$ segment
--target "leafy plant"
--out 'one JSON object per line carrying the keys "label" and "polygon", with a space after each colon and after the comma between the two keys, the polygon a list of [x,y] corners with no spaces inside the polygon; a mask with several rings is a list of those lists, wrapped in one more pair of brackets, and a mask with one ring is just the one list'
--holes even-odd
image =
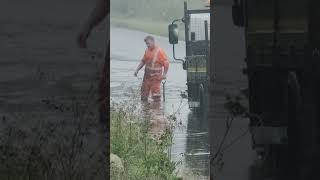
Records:
{"label": "leafy plant", "polygon": [[111,138],[111,153],[115,154],[121,158],[123,162],[125,171],[123,179],[161,179],[176,179],[175,169],[176,163],[171,161],[168,153],[167,153],[172,141],[172,135],[171,126],[167,127],[159,137],[152,136],[149,132],[150,125],[149,120],[143,118],[147,118],[140,114],[132,113],[136,111],[128,111],[126,107],[120,106],[116,107],[113,107],[111,113],[111,132],[110,130]]}

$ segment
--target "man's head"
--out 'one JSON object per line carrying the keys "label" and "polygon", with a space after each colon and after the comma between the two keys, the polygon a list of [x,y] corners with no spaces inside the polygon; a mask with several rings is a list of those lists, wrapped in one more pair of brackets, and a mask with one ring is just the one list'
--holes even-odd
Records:
{"label": "man's head", "polygon": [[146,44],[149,49],[153,49],[155,46],[155,42],[154,37],[150,36],[146,36],[144,39],[144,40]]}

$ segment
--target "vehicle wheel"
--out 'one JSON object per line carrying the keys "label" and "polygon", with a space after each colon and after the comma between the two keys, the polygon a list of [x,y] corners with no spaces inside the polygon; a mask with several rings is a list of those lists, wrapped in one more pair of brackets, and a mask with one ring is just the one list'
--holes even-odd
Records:
{"label": "vehicle wheel", "polygon": [[288,132],[288,137],[291,139],[288,139],[288,143],[290,151],[290,154],[288,154],[288,160],[291,161],[287,164],[291,166],[292,167],[287,167],[287,174],[291,174],[293,177],[297,177],[292,172],[296,172],[300,169],[298,164],[296,163],[300,161],[296,158],[300,156],[300,145],[299,140],[300,138],[296,135],[299,135],[299,126],[300,128],[299,121],[300,113],[302,101],[300,86],[296,73],[290,72],[288,75],[288,117],[289,121]]}
{"label": "vehicle wheel", "polygon": [[265,178],[265,170],[264,165],[262,160],[256,160],[249,168],[248,176],[248,180],[264,180]]}
{"label": "vehicle wheel", "polygon": [[[299,162],[296,158],[298,155],[299,144],[295,142],[297,138],[296,135],[300,133],[296,133],[299,128],[298,121],[301,104],[300,86],[297,77],[295,73],[290,72],[288,75],[287,88],[288,122],[289,120],[288,136],[291,142],[287,144],[283,144],[279,145],[275,144],[273,145],[267,146],[265,159],[263,163],[264,168],[261,168],[261,165],[252,167],[250,174],[252,176],[251,180],[258,179],[262,179],[267,177],[271,177],[279,179],[287,179],[289,175],[296,179],[296,174],[293,173],[296,172],[297,174],[298,166],[295,165]],[[257,174],[261,174],[262,171],[264,171],[264,177],[258,177]],[[288,153],[290,148],[290,154]],[[288,146],[290,143],[291,147]]]}
{"label": "vehicle wheel", "polygon": [[205,107],[205,93],[204,86],[201,84],[199,88],[199,95],[200,109],[202,109],[202,111]]}
{"label": "vehicle wheel", "polygon": [[203,113],[206,107],[205,108],[206,104],[205,97],[205,92],[203,84],[200,84],[199,87],[198,93],[199,107],[196,108],[196,112],[199,114]]}
{"label": "vehicle wheel", "polygon": [[300,87],[296,73],[290,72],[288,76],[288,108],[289,118],[293,118],[296,122],[299,114],[299,112],[301,108],[301,96],[300,91],[301,93]]}
{"label": "vehicle wheel", "polygon": [[199,102],[199,106],[194,109],[197,114],[200,115],[204,112],[205,112],[206,106],[206,101],[205,92],[203,84],[201,84],[199,85],[198,94],[198,99],[197,99]]}

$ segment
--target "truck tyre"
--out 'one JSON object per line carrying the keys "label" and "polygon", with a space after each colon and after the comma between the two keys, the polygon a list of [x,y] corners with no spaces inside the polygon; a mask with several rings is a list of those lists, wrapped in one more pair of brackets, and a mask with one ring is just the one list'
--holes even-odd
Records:
{"label": "truck tyre", "polygon": [[199,87],[198,93],[199,107],[196,108],[196,110],[199,114],[204,112],[205,108],[206,108],[205,105],[205,92],[203,84],[200,84]]}
{"label": "truck tyre", "polygon": [[289,117],[291,117],[295,119],[295,121],[297,117],[299,117],[301,106],[302,105],[301,102],[302,101],[301,96],[301,92],[299,82],[296,73],[290,72],[288,75],[288,93]]}
{"label": "truck tyre", "polygon": [[[298,175],[294,173],[297,172],[298,168],[296,165],[299,159],[295,159],[298,155],[299,144],[296,143],[297,137],[294,136],[297,134],[298,126],[298,121],[301,104],[300,86],[298,80],[297,76],[294,72],[289,72],[288,75],[287,87],[288,121],[288,137],[290,137],[290,143],[286,140],[287,143],[278,145],[270,145],[269,153],[266,158],[267,160],[267,165],[271,175],[281,179],[295,178]],[[289,151],[290,148],[290,153]]]}
{"label": "truck tyre", "polygon": [[256,160],[251,166],[250,164],[248,175],[248,180],[264,180],[265,178],[265,174],[264,169],[263,162],[260,162],[263,160]]}
{"label": "truck tyre", "polygon": [[262,179],[269,177],[273,177],[283,179],[293,179],[297,177],[298,169],[298,165],[296,165],[299,160],[295,159],[299,153],[298,149],[301,148],[298,143],[295,143],[297,138],[296,135],[298,135],[297,131],[299,128],[299,120],[302,103],[301,93],[300,89],[300,85],[298,79],[297,74],[293,72],[289,72],[287,77],[287,81],[285,81],[287,84],[287,101],[288,125],[288,136],[291,140],[287,140],[288,144],[274,144],[266,146],[266,152],[263,162],[253,164],[249,169],[249,180]]}
{"label": "truck tyre", "polygon": [[199,96],[200,108],[203,110],[205,107],[205,92],[203,84],[200,84],[199,91]]}
{"label": "truck tyre", "polygon": [[[288,115],[288,137],[290,137],[290,143],[288,139],[285,144],[275,145],[270,145],[270,152],[267,158],[267,163],[270,169],[270,174],[281,179],[294,178],[298,175],[294,173],[297,172],[298,168],[296,165],[299,159],[295,159],[298,155],[299,144],[296,143],[297,137],[294,137],[298,134],[297,131],[299,126],[298,121],[301,104],[301,100],[300,87],[296,73],[292,72],[289,72],[287,82],[287,93]],[[289,151],[290,148],[290,153]]]}
{"label": "truck tyre", "polygon": [[297,162],[301,162],[297,159],[300,155],[299,149],[301,148],[299,144],[299,140],[300,138],[296,135],[299,135],[299,118],[301,116],[300,111],[301,113],[302,100],[300,86],[298,79],[297,74],[292,72],[289,72],[288,77],[288,121],[289,119],[288,126],[288,138],[289,136],[288,143],[288,149],[290,149],[290,154],[288,154],[289,158],[287,159],[292,162],[287,163],[292,167],[286,167],[289,169],[286,169],[288,174],[292,175],[292,178],[297,178],[297,174],[292,173],[294,172],[299,173],[297,172],[300,168]]}

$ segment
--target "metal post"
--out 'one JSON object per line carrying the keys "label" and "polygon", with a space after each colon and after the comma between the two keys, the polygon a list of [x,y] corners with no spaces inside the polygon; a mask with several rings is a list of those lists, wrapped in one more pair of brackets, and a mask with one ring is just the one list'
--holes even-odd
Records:
{"label": "metal post", "polygon": [[163,89],[163,101],[165,101],[165,85],[166,81],[162,81]]}
{"label": "metal post", "polygon": [[208,24],[207,20],[204,21],[205,29],[205,39],[207,42],[207,44],[209,39],[208,36]]}
{"label": "metal post", "polygon": [[210,56],[210,50],[209,46],[210,48],[208,33],[208,24],[207,20],[204,21],[205,31],[205,38],[207,46],[208,46],[206,54],[207,55],[206,62],[206,75],[209,76],[208,71],[209,73],[210,68],[209,67],[209,61],[208,63]]}
{"label": "metal post", "polygon": [[186,50],[186,54],[187,56],[191,55],[188,53],[191,52],[187,49],[189,49],[189,25],[188,27],[190,18],[189,16],[191,16],[188,13],[187,3],[185,0],[184,5],[184,16],[185,32],[185,36]]}

